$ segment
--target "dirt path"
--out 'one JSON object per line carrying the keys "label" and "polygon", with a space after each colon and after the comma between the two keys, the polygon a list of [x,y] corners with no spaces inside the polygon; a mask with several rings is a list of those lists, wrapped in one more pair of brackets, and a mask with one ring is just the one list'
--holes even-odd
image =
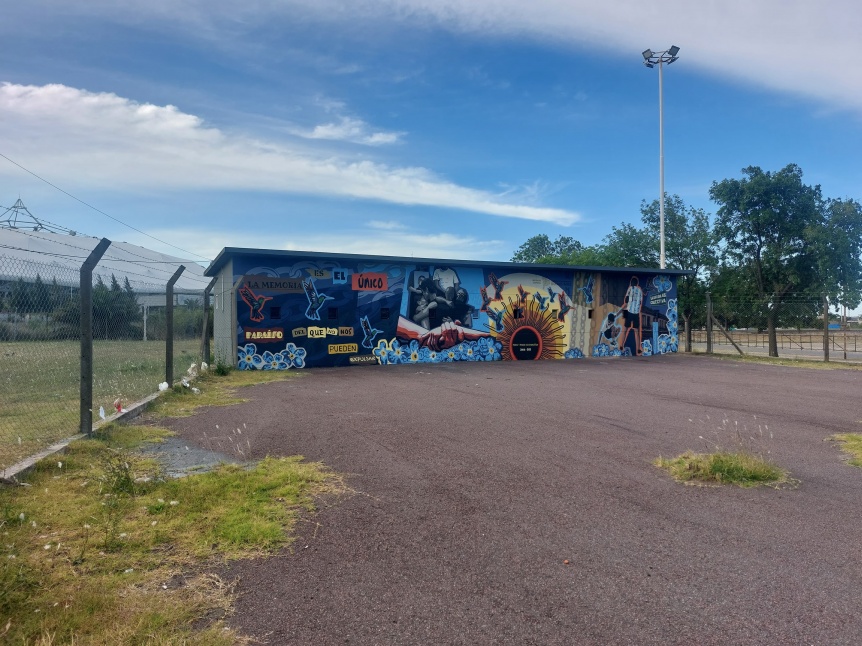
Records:
{"label": "dirt path", "polygon": [[[324,509],[304,526],[291,554],[234,565],[225,575],[240,577],[237,628],[272,644],[850,644],[862,641],[862,584],[862,524],[859,516],[862,470],[846,466],[836,445],[823,439],[836,432],[862,431],[862,372],[813,370],[747,364],[675,355],[650,359],[410,366],[317,370],[296,379],[253,388],[254,401],[173,421],[183,440],[205,446],[220,429],[243,428],[253,456],[301,454],[345,473],[357,494]],[[689,487],[675,483],[650,464],[655,457],[703,448],[723,419],[752,431],[768,426],[760,446],[802,482],[796,490]],[[731,446],[731,431],[720,431],[716,439]]]}

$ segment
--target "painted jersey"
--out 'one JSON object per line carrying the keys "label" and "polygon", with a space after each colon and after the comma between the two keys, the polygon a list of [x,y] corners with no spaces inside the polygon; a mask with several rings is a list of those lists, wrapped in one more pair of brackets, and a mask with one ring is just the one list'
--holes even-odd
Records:
{"label": "painted jersey", "polygon": [[633,285],[629,287],[628,294],[629,298],[627,308],[628,311],[633,314],[639,314],[642,306],[643,298],[643,291],[639,286]]}

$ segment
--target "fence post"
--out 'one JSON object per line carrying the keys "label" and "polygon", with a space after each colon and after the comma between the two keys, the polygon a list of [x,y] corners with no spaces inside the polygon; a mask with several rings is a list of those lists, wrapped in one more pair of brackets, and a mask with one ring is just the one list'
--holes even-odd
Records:
{"label": "fence post", "polygon": [[173,383],[173,288],[186,266],[180,265],[177,270],[169,280],[166,287],[166,380],[169,388]]}
{"label": "fence post", "polygon": [[684,324],[685,346],[685,350],[688,354],[692,352],[692,339],[690,317],[686,317],[688,318],[684,318]]}
{"label": "fence post", "polygon": [[210,309],[209,304],[210,295],[213,288],[219,277],[215,277],[210,282],[204,291],[203,300],[203,318],[201,348],[201,361],[209,364],[210,350],[210,335],[208,329],[208,322]]}
{"label": "fence post", "polygon": [[707,291],[706,296],[706,351],[709,355],[713,353],[713,310],[711,298],[711,292]]}
{"label": "fence post", "polygon": [[824,294],[823,297],[823,305],[824,309],[823,316],[823,323],[824,327],[823,336],[823,340],[824,362],[830,362],[829,345],[829,329],[828,296]]}
{"label": "fence post", "polygon": [[79,432],[89,435],[92,431],[93,368],[93,318],[92,295],[92,276],[93,270],[111,243],[108,239],[102,238],[81,266],[79,283],[81,347],[80,376],[80,407]]}

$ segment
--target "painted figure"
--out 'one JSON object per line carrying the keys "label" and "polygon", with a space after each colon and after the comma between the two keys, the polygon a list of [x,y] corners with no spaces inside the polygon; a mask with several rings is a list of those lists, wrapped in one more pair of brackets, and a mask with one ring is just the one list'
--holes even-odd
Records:
{"label": "painted figure", "polygon": [[454,269],[448,267],[446,268],[439,268],[434,271],[432,279],[439,292],[449,301],[453,301],[460,285],[460,279],[457,273]]}
{"label": "painted figure", "polygon": [[475,309],[468,301],[469,297],[467,290],[463,288],[459,288],[456,293],[454,302],[452,303],[446,316],[443,317],[443,321],[449,320],[463,327],[471,328]]}
{"label": "painted figure", "polygon": [[619,347],[619,343],[623,330],[621,323],[621,317],[622,311],[618,310],[617,312],[610,312],[602,324],[597,342],[601,344],[603,343],[609,345],[611,349],[615,349]]}
{"label": "painted figure", "polygon": [[622,309],[625,321],[625,326],[620,343],[620,348],[625,347],[630,332],[633,331],[635,338],[635,352],[638,356],[642,354],[642,317],[643,291],[639,284],[638,278],[634,276],[630,279],[630,284],[623,301]]}
{"label": "painted figure", "polygon": [[448,309],[452,309],[453,303],[436,293],[437,288],[434,282],[430,279],[426,277],[421,280],[419,284],[419,288],[408,286],[408,290],[413,293],[419,295],[414,312],[411,319],[426,329],[430,329],[430,314],[432,310],[436,309],[441,305]]}

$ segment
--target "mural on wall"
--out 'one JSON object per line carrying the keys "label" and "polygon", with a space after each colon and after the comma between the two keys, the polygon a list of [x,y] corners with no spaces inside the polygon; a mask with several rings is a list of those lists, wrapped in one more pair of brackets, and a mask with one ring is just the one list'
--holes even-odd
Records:
{"label": "mural on wall", "polygon": [[597,305],[598,321],[592,355],[600,357],[617,356],[648,356],[678,351],[678,329],[676,299],[672,298],[673,292],[673,283],[669,275],[659,275],[647,277],[632,275],[626,279],[602,277],[603,302]]}
{"label": "mural on wall", "polygon": [[338,261],[279,257],[280,266],[260,265],[261,258],[236,258],[238,365],[240,369],[286,370],[315,366],[515,360],[576,359],[586,356],[646,356],[678,350],[675,288],[670,276],[532,269],[377,262],[342,263]]}

